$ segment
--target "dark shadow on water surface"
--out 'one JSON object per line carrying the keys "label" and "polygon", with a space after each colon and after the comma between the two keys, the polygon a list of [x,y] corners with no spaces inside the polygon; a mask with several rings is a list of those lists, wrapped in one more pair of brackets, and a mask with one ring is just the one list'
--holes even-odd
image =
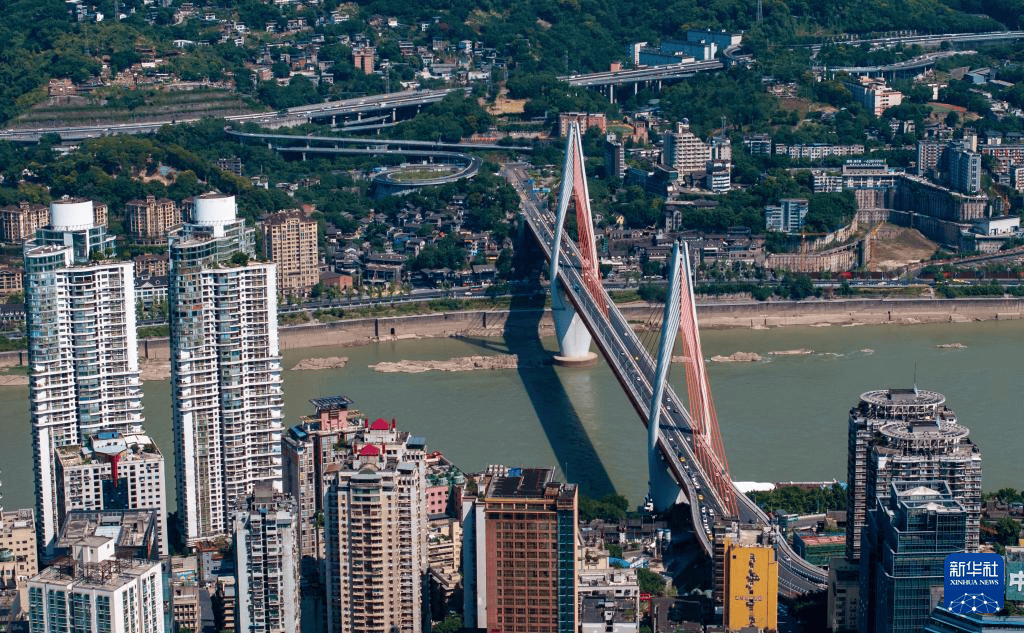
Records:
{"label": "dark shadow on water surface", "polygon": [[[516,295],[512,298],[509,314],[503,333],[505,345],[493,339],[466,337],[460,339],[488,350],[507,352],[519,356],[518,374],[561,469],[571,483],[578,483],[581,493],[591,498],[599,498],[616,491],[577,413],[570,397],[551,363],[552,353],[544,348],[539,337],[539,324],[544,313],[543,309],[533,297]],[[524,466],[544,466],[541,464],[524,464]]]}

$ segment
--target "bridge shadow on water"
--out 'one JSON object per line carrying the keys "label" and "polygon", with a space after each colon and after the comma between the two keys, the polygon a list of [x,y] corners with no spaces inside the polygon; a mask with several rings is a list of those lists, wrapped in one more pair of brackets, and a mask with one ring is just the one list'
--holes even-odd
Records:
{"label": "bridge shadow on water", "polygon": [[551,361],[552,353],[544,348],[539,336],[539,325],[544,313],[542,305],[532,297],[516,295],[512,299],[509,314],[503,330],[504,345],[495,339],[460,337],[464,341],[488,350],[507,352],[519,356],[518,373],[550,446],[558,461],[558,465],[569,482],[579,484],[581,494],[597,499],[616,491],[582,422]]}

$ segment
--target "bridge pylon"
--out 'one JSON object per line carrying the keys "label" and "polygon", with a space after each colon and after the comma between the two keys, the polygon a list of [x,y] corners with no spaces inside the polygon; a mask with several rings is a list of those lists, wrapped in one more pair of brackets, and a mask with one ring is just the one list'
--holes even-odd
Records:
{"label": "bridge pylon", "polygon": [[[658,443],[664,394],[680,322],[680,303],[681,288],[679,277],[681,273],[680,258],[680,247],[678,241],[674,246],[670,262],[662,329],[659,342],[654,380],[647,424],[648,438],[649,495],[657,511],[662,512],[685,498],[685,493],[667,470],[665,459],[658,447]],[[676,455],[668,455],[666,459],[677,459]]]}
{"label": "bridge pylon", "polygon": [[[590,350],[592,337],[573,306],[571,295],[587,292],[598,302],[602,311],[607,315],[607,307],[603,300],[597,254],[583,156],[581,134],[578,124],[574,122],[569,125],[561,185],[552,243],[550,272],[552,299],[552,312],[559,344],[559,352],[554,359],[556,363],[566,365],[589,365],[597,362],[599,356]],[[564,257],[566,265],[579,266],[585,287],[575,287],[570,290],[562,287],[558,275]],[[568,240],[563,240],[565,221],[570,205],[575,209],[578,231],[578,250],[573,249]]]}

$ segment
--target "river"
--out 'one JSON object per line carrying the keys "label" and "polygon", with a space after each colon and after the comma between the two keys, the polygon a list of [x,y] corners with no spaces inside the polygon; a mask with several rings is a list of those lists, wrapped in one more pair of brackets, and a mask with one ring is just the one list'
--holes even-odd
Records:
{"label": "river", "polygon": [[[1019,402],[1024,384],[1024,320],[958,324],[723,330],[702,332],[705,356],[743,351],[765,355],[763,362],[709,363],[709,373],[723,437],[734,479],[760,481],[845,479],[847,415],[863,391],[876,388],[912,386],[916,367],[918,386],[943,393],[983,453],[983,490],[1024,486],[1024,472],[1019,461],[1024,449],[1024,409]],[[436,359],[511,351],[536,359],[546,355],[537,342],[485,338],[410,340],[343,349],[322,348],[288,351],[283,362],[288,369],[303,357],[348,356],[348,366],[329,370],[284,372],[285,412],[288,422],[309,412],[308,398],[344,393],[369,417],[397,418],[399,428],[427,437],[429,448],[440,451],[469,472],[492,463],[557,466],[592,496],[616,489],[637,504],[646,492],[645,431],[606,365],[583,369],[535,365],[517,370],[380,374],[367,367],[376,362],[409,359]],[[27,387],[0,387],[0,479],[6,508],[29,507],[33,502]],[[174,508],[169,388],[167,381],[144,383],[147,429],[167,456],[168,506]],[[773,356],[767,352],[801,348],[814,350],[813,354]],[[681,366],[673,369],[673,384],[682,385]],[[964,349],[938,348],[949,343],[963,343]],[[552,350],[556,342],[546,338],[542,347]]]}

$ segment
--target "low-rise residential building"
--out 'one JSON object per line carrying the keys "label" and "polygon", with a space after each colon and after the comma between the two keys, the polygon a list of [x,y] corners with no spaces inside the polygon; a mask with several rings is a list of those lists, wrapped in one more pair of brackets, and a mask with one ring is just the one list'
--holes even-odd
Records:
{"label": "low-rise residential building", "polygon": [[592,568],[580,570],[578,579],[579,603],[580,633],[635,633],[639,630],[641,613],[640,604],[640,590],[635,569],[604,568]]}
{"label": "low-rise residential building", "polygon": [[563,138],[567,136],[570,125],[575,122],[579,125],[581,134],[585,134],[588,129],[592,128],[596,128],[604,135],[607,130],[607,116],[603,113],[568,112],[559,114],[559,136]]}
{"label": "low-rise residential building", "polygon": [[198,586],[185,586],[179,585],[174,587],[171,594],[172,606],[172,619],[179,632],[186,629],[194,633],[198,633],[202,630],[201,625],[200,600],[199,590]]}
{"label": "low-rise residential building", "polygon": [[887,109],[901,104],[903,96],[900,92],[887,86],[884,79],[868,77],[861,77],[855,82],[851,82],[847,84],[854,98],[877,118]]}
{"label": "low-rise residential building", "polygon": [[[27,581],[38,573],[38,559],[34,515],[32,509],[21,509],[5,511],[0,506],[0,593],[11,591],[19,593],[19,604],[23,609],[27,602]],[[0,617],[0,629],[4,619]]]}
{"label": "low-rise residential building", "polygon": [[843,145],[820,143],[787,145],[776,143],[774,147],[774,155],[785,155],[792,159],[820,160],[826,158],[836,156],[852,156],[864,154],[864,146],[860,144]]}
{"label": "low-rise residential building", "polygon": [[24,289],[23,284],[23,269],[14,266],[0,265],[0,298],[6,298],[16,294],[22,293]]}

